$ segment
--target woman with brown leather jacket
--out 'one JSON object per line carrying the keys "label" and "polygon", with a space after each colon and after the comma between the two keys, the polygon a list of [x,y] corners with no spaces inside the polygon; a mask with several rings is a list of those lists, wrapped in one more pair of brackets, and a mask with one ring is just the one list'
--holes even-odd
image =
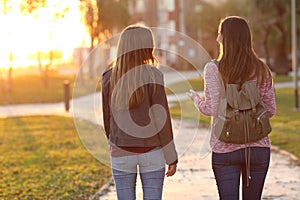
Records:
{"label": "woman with brown leather jacket", "polygon": [[111,160],[113,176],[115,181],[118,199],[123,199],[130,200],[136,198],[135,188],[137,173],[139,172],[143,188],[144,199],[161,199],[165,172],[165,164],[169,165],[165,176],[171,176],[175,174],[178,160],[177,154],[173,140],[172,126],[164,87],[163,75],[156,67],[158,63],[153,53],[154,49],[154,41],[152,32],[149,28],[136,25],[125,28],[121,34],[118,45],[117,58],[113,66],[104,72],[102,78],[102,89],[103,115],[105,131],[111,148]]}

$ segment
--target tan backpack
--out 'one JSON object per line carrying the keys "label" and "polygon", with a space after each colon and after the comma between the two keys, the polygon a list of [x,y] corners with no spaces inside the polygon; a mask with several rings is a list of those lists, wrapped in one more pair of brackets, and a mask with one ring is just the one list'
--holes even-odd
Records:
{"label": "tan backpack", "polygon": [[261,99],[256,86],[254,82],[244,82],[239,91],[239,84],[226,84],[226,91],[222,89],[220,101],[218,109],[218,114],[215,120],[214,129],[215,134],[219,140],[228,143],[241,144],[245,144],[257,141],[268,135],[272,130],[269,120],[268,111],[265,107]]}

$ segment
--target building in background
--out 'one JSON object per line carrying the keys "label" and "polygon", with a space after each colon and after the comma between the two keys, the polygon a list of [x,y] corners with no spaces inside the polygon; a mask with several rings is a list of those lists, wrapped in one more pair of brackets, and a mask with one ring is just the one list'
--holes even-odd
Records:
{"label": "building in background", "polygon": [[[199,30],[192,27],[186,27],[185,20],[185,16],[190,14],[189,12],[191,8],[187,1],[181,0],[128,0],[127,8],[131,18],[129,24],[133,24],[137,23],[145,25],[152,28],[155,37],[156,47],[155,53],[160,63],[161,68],[165,69],[170,67],[177,70],[203,69],[205,64],[210,57],[207,53],[196,40],[199,33]],[[112,33],[113,37],[109,38],[103,42],[88,56],[90,61],[82,63],[85,57],[85,49],[76,49],[74,56],[75,61],[80,65],[89,65],[89,72],[91,76],[95,73],[103,71],[112,61],[115,57],[118,38],[119,35],[117,29]]]}
{"label": "building in background", "polygon": [[[131,24],[136,23],[143,24],[150,27],[155,27],[154,32],[157,48],[155,52],[162,66],[166,66],[181,70],[193,69],[194,67],[202,69],[209,56],[207,54],[202,48],[199,48],[200,44],[195,46],[196,41],[189,37],[189,30],[191,34],[196,31],[196,34],[200,34],[199,31],[191,29],[186,29],[185,24],[185,15],[189,12],[187,1],[181,0],[131,0],[128,4],[129,12],[131,16]],[[198,66],[192,66],[196,64]]]}

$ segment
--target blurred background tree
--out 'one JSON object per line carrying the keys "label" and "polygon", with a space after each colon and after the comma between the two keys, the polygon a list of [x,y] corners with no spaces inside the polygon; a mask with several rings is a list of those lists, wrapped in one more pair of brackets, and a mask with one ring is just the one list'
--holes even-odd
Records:
{"label": "blurred background tree", "polygon": [[252,10],[249,5],[249,0],[231,0],[214,2],[203,0],[188,0],[192,3],[190,7],[186,8],[188,13],[185,18],[187,29],[195,33],[191,35],[194,39],[200,42],[210,54],[212,57],[216,57],[218,53],[217,50],[218,50],[216,40],[218,29],[218,25],[221,19],[227,16],[232,15],[239,15],[248,18]]}
{"label": "blurred background tree", "polygon": [[[82,0],[78,0],[76,7],[79,16],[81,14],[81,23],[78,19],[78,24],[85,26],[87,32],[82,33],[82,46],[75,46],[80,54],[82,49],[85,55],[79,56],[83,61],[87,53],[90,52],[100,43],[114,36],[130,23],[141,23],[151,27],[157,27],[170,28],[178,31],[182,31],[187,35],[191,37],[201,44],[214,59],[218,54],[218,50],[216,41],[218,25],[220,20],[225,17],[231,15],[239,15],[245,17],[249,22],[252,31],[254,47],[260,57],[269,65],[272,70],[278,74],[287,74],[291,69],[291,58],[290,54],[291,50],[291,4],[290,0],[225,0],[219,1],[197,0]],[[36,51],[36,64],[41,74],[44,86],[47,87],[49,70],[56,65],[57,57],[53,55],[55,50],[54,43],[60,36],[54,34],[59,23],[64,20],[65,15],[69,13],[69,5],[61,0],[19,0],[18,3],[21,13],[37,19],[44,19],[48,32],[42,32],[46,37],[40,36],[54,44],[47,50],[44,44],[43,49]],[[6,67],[2,67],[7,79],[2,90],[10,91],[11,86],[11,78],[15,61],[18,58],[13,49],[10,52],[6,47],[7,55],[2,55],[3,59],[7,61]],[[19,9],[11,6],[17,3],[11,0],[0,0],[0,12],[6,15],[8,19],[13,18],[15,13],[11,12]],[[89,78],[93,78],[97,73],[96,63],[90,53],[88,74]],[[300,28],[300,4],[297,0],[297,32],[299,39]],[[176,48],[181,48],[178,42],[173,41]],[[177,62],[178,68],[186,69]],[[184,16],[183,23],[180,16]],[[110,50],[115,51],[110,47],[106,47]],[[300,45],[298,38],[298,48]],[[87,45],[84,41],[89,41]],[[48,52],[48,56],[43,55]],[[180,30],[179,27],[185,27]],[[8,31],[9,27],[5,31]]]}
{"label": "blurred background tree", "polygon": [[[99,44],[106,39],[119,32],[128,25],[130,17],[128,10],[128,0],[119,1],[113,0],[109,1],[97,0],[80,0],[80,6],[83,17],[83,21],[87,28],[88,32],[90,36],[90,52],[95,48],[93,47]],[[89,76],[91,79],[95,75],[94,70],[94,57],[93,59],[94,54],[89,54]]]}
{"label": "blurred background tree", "polygon": [[[278,74],[287,74],[291,66],[288,62],[288,49],[290,49],[290,45],[288,45],[289,39],[291,34],[290,30],[291,6],[291,1],[281,0],[256,0],[255,4],[255,8],[257,8],[258,16],[256,20],[263,33],[263,42],[262,42],[265,52],[266,57],[266,61],[271,68]],[[270,57],[270,53],[269,46],[274,49],[273,53],[274,57],[273,62],[271,62]]]}
{"label": "blurred background tree", "polygon": [[[6,93],[10,93],[12,89],[12,82],[13,64],[12,65],[13,61],[14,58],[12,48],[10,47],[8,56],[6,59],[8,58],[9,62],[9,66],[6,66],[7,69],[8,67],[7,73],[5,78],[4,76],[2,80],[1,78],[3,88],[2,89],[3,92]],[[2,7],[1,11],[7,19],[6,19],[7,21],[12,10],[11,1],[11,0],[1,0]],[[10,32],[9,27],[6,28],[8,39],[10,40],[11,33]]]}
{"label": "blurred background tree", "polygon": [[[36,18],[38,18],[40,14],[44,15],[48,15],[49,17],[48,25],[50,26],[49,39],[52,44],[53,40],[53,31],[55,24],[59,23],[59,20],[63,18],[68,11],[68,7],[66,7],[62,6],[62,4],[61,0],[56,1],[54,4],[52,3],[50,8],[45,9],[47,5],[47,0],[22,0],[20,6],[20,10],[24,15],[29,14]],[[51,68],[53,64],[53,60],[55,59],[54,54],[54,50],[52,46],[51,46],[48,52],[49,55],[47,56],[48,60],[47,64],[43,65],[42,61],[42,57],[46,57],[41,55],[41,51],[37,51],[37,60],[39,69],[42,77],[43,83],[45,88],[48,88],[48,77],[49,69]]]}
{"label": "blurred background tree", "polygon": [[99,42],[103,41],[101,40],[113,36],[111,35],[119,32],[128,25],[130,18],[130,16],[128,10],[128,0],[118,1],[105,1],[97,0],[97,4],[98,10],[101,12],[98,12],[98,20],[97,22],[100,27],[100,33]]}
{"label": "blurred background tree", "polygon": [[[273,71],[279,74],[287,74],[291,69],[290,53],[291,35],[291,2],[287,0],[257,0],[253,1],[249,0],[229,0],[214,2],[203,0],[189,0],[190,6],[186,9],[188,13],[185,18],[186,25],[188,30],[187,34],[191,33],[190,36],[199,41],[212,56],[212,57],[216,57],[217,53],[216,43],[217,29],[220,19],[230,15],[238,15],[246,18],[249,22],[253,36],[254,46],[259,55],[263,58]],[[300,5],[298,1],[297,6],[297,34],[299,39],[300,27]],[[298,39],[298,47],[300,43]]]}

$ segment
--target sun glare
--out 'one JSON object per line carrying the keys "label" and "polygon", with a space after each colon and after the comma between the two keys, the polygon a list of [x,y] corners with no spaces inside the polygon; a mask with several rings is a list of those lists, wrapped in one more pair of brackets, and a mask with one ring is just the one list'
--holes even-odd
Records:
{"label": "sun glare", "polygon": [[[0,12],[0,68],[9,68],[10,64],[14,68],[32,66],[37,65],[37,60],[33,57],[39,51],[47,53],[51,50],[56,50],[61,52],[62,56],[61,60],[68,61],[72,58],[74,48],[80,46],[85,46],[87,39],[87,34],[84,26],[80,20],[79,1],[75,1],[67,0],[69,1],[56,0],[57,2],[61,2],[61,7],[68,7],[68,10],[64,17],[53,21],[53,14],[55,10],[49,5],[45,8],[39,10],[37,17],[30,15],[23,15],[19,10],[20,0],[12,0],[11,9],[7,11],[6,16],[3,12]],[[52,3],[56,1],[51,0]]]}

